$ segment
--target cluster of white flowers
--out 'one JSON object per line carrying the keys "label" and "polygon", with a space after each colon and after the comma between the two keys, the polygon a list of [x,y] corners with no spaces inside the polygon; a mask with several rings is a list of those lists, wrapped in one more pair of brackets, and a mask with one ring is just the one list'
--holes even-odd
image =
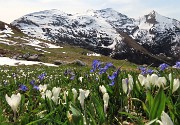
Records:
{"label": "cluster of white flowers", "polygon": [[124,92],[127,93],[129,94],[127,95],[129,95],[133,88],[133,85],[134,81],[133,83],[133,77],[129,74],[128,73],[128,78],[122,79],[122,87]]}
{"label": "cluster of white flowers", "polygon": [[138,79],[141,85],[145,87],[146,89],[151,88],[151,85],[161,87],[159,86],[163,86],[163,88],[166,84],[166,82],[167,82],[165,77],[160,77],[156,74],[149,75],[148,73],[147,77],[143,76],[144,75],[139,74]]}
{"label": "cluster of white flowers", "polygon": [[55,103],[56,104],[60,103],[59,102],[59,96],[61,89],[60,87],[53,87],[52,92],[51,90],[47,90],[47,85],[46,84],[44,85],[39,85],[39,90],[41,93],[43,99],[45,99],[45,97],[51,100],[52,99]]}
{"label": "cluster of white flowers", "polygon": [[[138,79],[141,85],[145,87],[146,89],[151,88],[151,86],[165,87],[167,83],[167,81],[165,77],[159,77],[157,74],[147,75],[147,77],[143,76],[144,75],[139,74]],[[175,79],[174,78],[173,83],[172,93],[176,91],[179,87],[180,86],[180,82],[179,79]],[[172,81],[172,76],[173,75],[169,74],[169,79],[171,83]]]}

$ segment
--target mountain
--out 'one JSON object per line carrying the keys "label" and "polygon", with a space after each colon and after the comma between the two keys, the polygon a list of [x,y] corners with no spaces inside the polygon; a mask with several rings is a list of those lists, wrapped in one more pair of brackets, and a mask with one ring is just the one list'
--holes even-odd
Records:
{"label": "mountain", "polygon": [[58,10],[47,10],[28,14],[12,22],[11,25],[15,26],[21,30],[21,31],[29,36],[41,39],[52,41],[56,43],[66,43],[83,47],[102,54],[110,56],[117,59],[127,59],[133,62],[141,64],[145,63],[150,65],[151,63],[158,64],[164,62],[171,63],[180,59],[179,50],[180,28],[179,21],[162,16],[154,11],[149,14],[142,17],[136,20],[120,13],[110,8],[99,10],[88,10],[87,12],[71,15]]}
{"label": "mountain", "polygon": [[132,36],[138,43],[154,54],[160,54],[165,56],[177,58],[179,61],[180,59],[180,22],[174,19],[169,18],[161,15],[156,12],[157,11],[153,11],[148,14],[136,20],[137,27],[133,29]]}

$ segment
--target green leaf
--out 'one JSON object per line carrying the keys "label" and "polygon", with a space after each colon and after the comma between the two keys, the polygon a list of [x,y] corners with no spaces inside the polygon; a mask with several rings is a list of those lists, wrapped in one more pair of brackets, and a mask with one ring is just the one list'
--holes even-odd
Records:
{"label": "green leaf", "polygon": [[146,97],[148,104],[147,106],[149,110],[150,111],[154,104],[154,100],[152,95],[150,91],[148,91]]}
{"label": "green leaf", "polygon": [[140,118],[133,115],[129,113],[125,112],[120,112],[118,113],[128,116],[131,120],[135,121],[134,120],[138,122],[138,125],[143,125],[142,119],[140,119]]}
{"label": "green leaf", "polygon": [[162,110],[163,112],[165,108],[166,96],[165,96],[163,88],[161,87],[156,95],[154,99],[154,102],[151,108],[150,113],[150,120],[152,120],[161,116]]}
{"label": "green leaf", "polygon": [[70,109],[73,115],[72,116],[72,121],[74,125],[78,125],[83,123],[83,117],[80,110],[78,108],[71,104]]}
{"label": "green leaf", "polygon": [[105,121],[105,116],[103,106],[103,104],[99,103],[102,101],[96,100],[98,99],[94,97],[96,96],[92,96],[92,99],[93,103],[95,106],[96,111],[98,115],[99,121],[100,123],[104,123]]}

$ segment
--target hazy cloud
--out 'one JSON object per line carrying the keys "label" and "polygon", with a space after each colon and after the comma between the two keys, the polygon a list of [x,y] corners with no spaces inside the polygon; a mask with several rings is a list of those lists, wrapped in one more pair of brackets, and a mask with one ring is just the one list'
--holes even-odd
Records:
{"label": "hazy cloud", "polygon": [[172,18],[176,18],[176,19],[180,20],[179,14],[180,12],[180,7],[179,9],[180,1],[178,0],[172,0],[174,1],[166,0],[0,0],[0,12],[1,12],[0,16],[0,20],[3,21],[10,23],[12,21],[26,14],[34,12],[39,11],[50,9],[58,9],[64,11],[68,13],[76,13],[85,11],[89,9],[95,9],[95,10],[99,9],[112,8],[117,11],[130,17],[138,18],[139,17],[150,12],[150,11],[155,10],[161,14],[165,16],[168,16]]}

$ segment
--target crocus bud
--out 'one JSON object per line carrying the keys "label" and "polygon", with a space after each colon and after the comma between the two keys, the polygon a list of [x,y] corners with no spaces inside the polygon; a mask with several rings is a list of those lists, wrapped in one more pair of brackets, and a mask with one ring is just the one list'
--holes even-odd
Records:
{"label": "crocus bud", "polygon": [[172,81],[172,73],[169,74],[169,80],[171,84]]}
{"label": "crocus bud", "polygon": [[174,79],[173,82],[173,88],[172,93],[173,93],[179,88],[180,84],[180,83],[179,79]]}
{"label": "crocus bud", "polygon": [[108,93],[106,93],[103,95],[104,107],[104,112],[106,115],[107,106],[108,108],[109,97]]}
{"label": "crocus bud", "polygon": [[129,79],[122,79],[122,87],[124,92],[127,93],[128,88],[128,84],[127,80]]}
{"label": "crocus bud", "polygon": [[76,89],[74,87],[72,90],[74,102],[75,102],[76,99],[78,94]]}
{"label": "crocus bud", "polygon": [[103,93],[101,94],[105,94],[107,92],[105,86],[104,85],[100,85],[99,88],[99,90]]}

